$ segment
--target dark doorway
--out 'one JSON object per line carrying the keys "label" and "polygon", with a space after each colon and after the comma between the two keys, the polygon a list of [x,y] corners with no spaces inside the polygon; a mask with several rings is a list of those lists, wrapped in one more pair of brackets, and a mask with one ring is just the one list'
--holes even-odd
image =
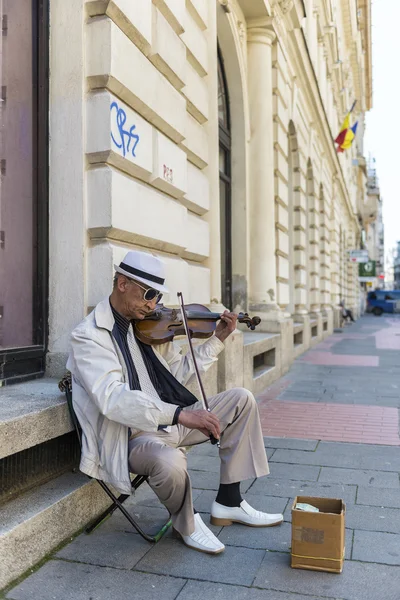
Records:
{"label": "dark doorway", "polygon": [[218,104],[219,126],[219,166],[220,188],[220,221],[221,243],[221,280],[222,302],[225,306],[231,309],[232,308],[232,217],[231,194],[231,140],[229,106],[229,99],[222,59],[219,51],[218,56]]}

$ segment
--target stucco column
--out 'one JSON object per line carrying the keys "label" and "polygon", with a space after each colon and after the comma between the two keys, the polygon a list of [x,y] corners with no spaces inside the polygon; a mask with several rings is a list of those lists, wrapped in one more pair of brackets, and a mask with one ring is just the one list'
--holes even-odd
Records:
{"label": "stucco column", "polygon": [[274,189],[273,111],[272,74],[272,45],[276,37],[273,31],[265,27],[251,27],[248,31],[248,80],[251,136],[250,141],[250,289],[249,297],[251,310],[262,314],[263,319],[274,320],[279,318],[280,312],[276,302],[275,212]]}
{"label": "stucco column", "polygon": [[49,154],[50,165],[49,182],[49,332],[46,374],[55,377],[63,376],[68,355],[70,332],[85,317],[87,305],[86,298],[86,258],[85,157],[85,132],[84,128],[85,112],[85,54],[85,8],[81,0],[69,0],[68,2],[56,1],[50,3],[50,101],[49,111],[51,136]]}

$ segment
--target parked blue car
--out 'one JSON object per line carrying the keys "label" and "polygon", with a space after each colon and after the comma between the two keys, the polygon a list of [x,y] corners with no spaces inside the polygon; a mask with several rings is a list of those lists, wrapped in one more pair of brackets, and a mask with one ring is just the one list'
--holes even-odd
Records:
{"label": "parked blue car", "polygon": [[400,290],[376,290],[368,293],[367,300],[367,312],[372,312],[374,315],[379,316],[383,313],[400,313]]}

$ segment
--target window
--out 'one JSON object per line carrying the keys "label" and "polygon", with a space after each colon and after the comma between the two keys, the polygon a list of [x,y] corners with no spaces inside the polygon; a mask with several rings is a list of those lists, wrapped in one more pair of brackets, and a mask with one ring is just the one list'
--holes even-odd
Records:
{"label": "window", "polygon": [[1,0],[0,5],[1,30],[0,43],[0,66],[1,88],[0,157],[1,173],[0,196],[0,382],[15,382],[30,376],[38,376],[44,372],[47,317],[48,210],[47,175],[48,111],[48,0]]}
{"label": "window", "polygon": [[231,197],[231,143],[229,109],[229,101],[224,70],[220,54],[218,54],[218,104],[219,126],[219,163],[220,185],[220,219],[221,241],[221,278],[222,302],[227,308],[232,308],[232,220]]}

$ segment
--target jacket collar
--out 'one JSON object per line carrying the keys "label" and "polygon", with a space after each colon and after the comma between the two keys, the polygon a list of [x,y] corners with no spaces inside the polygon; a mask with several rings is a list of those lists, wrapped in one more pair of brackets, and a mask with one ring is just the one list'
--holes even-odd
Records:
{"label": "jacket collar", "polygon": [[115,322],[115,320],[111,309],[109,297],[107,297],[95,307],[95,319],[97,327],[106,329],[111,332],[112,332]]}

